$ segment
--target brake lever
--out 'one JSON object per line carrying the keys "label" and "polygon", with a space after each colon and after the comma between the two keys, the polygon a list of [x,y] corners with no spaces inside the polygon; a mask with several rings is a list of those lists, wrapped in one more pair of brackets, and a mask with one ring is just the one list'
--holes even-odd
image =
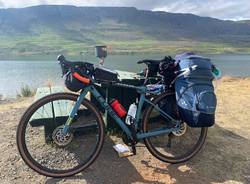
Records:
{"label": "brake lever", "polygon": [[58,55],[57,60],[58,61],[60,62],[65,61],[65,57],[62,55]]}

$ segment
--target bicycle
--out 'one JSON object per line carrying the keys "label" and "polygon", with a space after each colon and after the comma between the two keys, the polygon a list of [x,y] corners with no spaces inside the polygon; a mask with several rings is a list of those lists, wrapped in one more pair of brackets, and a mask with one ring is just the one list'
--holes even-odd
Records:
{"label": "bicycle", "polygon": [[[166,90],[160,94],[149,90],[146,84],[140,86],[136,86],[125,84],[118,82],[110,83],[109,85],[126,88],[135,89],[139,95],[139,98],[135,121],[132,126],[125,123],[124,118],[120,118],[114,110],[95,87],[98,83],[94,78],[76,75],[75,78],[84,83],[84,87],[81,91],[79,95],[71,93],[57,93],[46,96],[33,103],[26,111],[21,119],[17,129],[17,144],[20,155],[26,164],[35,171],[43,175],[51,177],[66,177],[74,175],[82,171],[91,165],[99,155],[104,143],[104,138],[105,130],[103,118],[99,110],[93,103],[85,97],[90,93],[97,101],[115,121],[123,131],[126,137],[133,149],[135,155],[135,146],[139,141],[143,140],[150,153],[161,161],[171,163],[179,163],[187,161],[200,151],[205,141],[207,133],[207,127],[199,128],[192,128],[187,126],[178,116],[178,112],[175,101],[175,94],[173,90]],[[61,59],[59,63],[73,66],[80,63],[72,62]],[[44,127],[45,124],[50,127],[53,131],[47,132]]]}

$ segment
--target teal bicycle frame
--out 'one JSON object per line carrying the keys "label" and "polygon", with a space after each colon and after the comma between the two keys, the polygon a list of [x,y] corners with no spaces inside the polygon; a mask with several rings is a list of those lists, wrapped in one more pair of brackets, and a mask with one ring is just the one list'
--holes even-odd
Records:
{"label": "teal bicycle frame", "polygon": [[[136,139],[139,140],[141,139],[168,133],[179,130],[180,121],[176,120],[166,113],[160,109],[160,108],[145,97],[146,93],[148,93],[147,88],[144,86],[136,86],[119,83],[117,83],[112,86],[114,86],[128,88],[135,89],[140,95],[140,97],[136,114],[136,118],[135,120],[136,126],[137,128],[139,124],[141,119],[142,108],[145,102],[148,104],[152,105],[162,116],[168,119],[172,122],[176,123],[176,127],[172,128],[160,128],[153,131],[147,132],[143,132],[139,131],[136,135]],[[113,109],[106,101],[102,95],[97,91],[93,84],[87,86],[80,94],[75,104],[72,109],[68,119],[65,125],[63,130],[63,134],[66,135],[69,130],[70,125],[79,108],[87,93],[90,92],[95,98],[115,121],[131,140],[133,140],[132,132],[131,131],[123,121],[116,113]]]}

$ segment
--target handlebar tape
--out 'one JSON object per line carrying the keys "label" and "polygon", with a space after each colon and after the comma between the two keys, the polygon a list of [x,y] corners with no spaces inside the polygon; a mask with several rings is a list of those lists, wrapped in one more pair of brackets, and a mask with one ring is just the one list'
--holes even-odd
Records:
{"label": "handlebar tape", "polygon": [[76,72],[74,72],[73,75],[74,77],[85,84],[89,84],[90,83],[90,79],[87,78],[82,76]]}

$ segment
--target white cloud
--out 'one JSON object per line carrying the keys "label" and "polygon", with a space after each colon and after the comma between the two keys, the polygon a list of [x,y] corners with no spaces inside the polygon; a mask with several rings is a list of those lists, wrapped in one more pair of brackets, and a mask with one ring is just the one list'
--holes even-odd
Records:
{"label": "white cloud", "polygon": [[91,0],[90,0],[2,0],[3,3],[5,8],[15,8],[31,6],[37,5],[41,5],[41,4],[45,5],[49,4],[60,5],[66,5],[85,6],[119,6],[123,4],[119,1],[112,0],[110,1]]}
{"label": "white cloud", "polygon": [[2,2],[2,1],[0,1],[0,8],[5,6],[4,5]]}
{"label": "white cloud", "polygon": [[250,0],[238,0],[240,1],[232,0],[172,0],[111,0],[107,1],[103,0],[0,0],[0,7],[9,8],[15,8],[31,6],[45,4],[52,4],[63,5],[61,4],[80,6],[131,6],[139,8],[137,9],[142,9],[158,11],[164,11],[178,13],[191,13],[196,14],[202,16],[208,16],[223,19],[232,19],[237,20],[242,19],[246,19],[250,18]]}
{"label": "white cloud", "polygon": [[178,0],[169,3],[165,6],[157,7],[152,10],[157,11],[163,11],[177,13],[191,13],[202,16],[206,16],[213,17],[221,19],[233,19],[231,20],[248,19],[250,16],[250,1],[248,0],[235,1],[225,0],[210,1],[210,0],[206,1],[184,0]]}

